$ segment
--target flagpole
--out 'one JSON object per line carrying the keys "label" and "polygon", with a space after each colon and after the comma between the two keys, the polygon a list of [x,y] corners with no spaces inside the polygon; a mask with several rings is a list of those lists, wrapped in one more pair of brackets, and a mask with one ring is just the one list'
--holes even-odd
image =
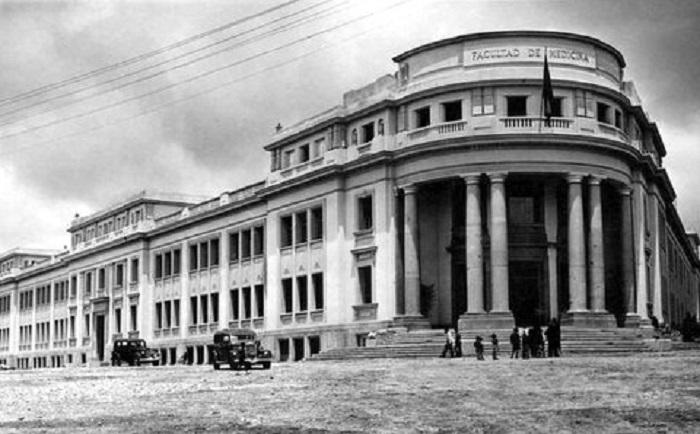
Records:
{"label": "flagpole", "polygon": [[[538,121],[538,133],[541,133],[542,126],[542,122],[544,107],[544,95],[542,91],[540,101],[540,109]],[[545,44],[544,49],[544,57],[546,58],[547,51],[547,47]],[[543,63],[544,65],[544,61],[543,59]]]}

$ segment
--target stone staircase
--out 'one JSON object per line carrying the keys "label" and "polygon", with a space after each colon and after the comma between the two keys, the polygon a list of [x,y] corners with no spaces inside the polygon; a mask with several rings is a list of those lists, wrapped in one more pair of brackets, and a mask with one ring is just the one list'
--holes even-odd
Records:
{"label": "stone staircase", "polygon": [[[442,351],[445,341],[444,331],[435,329],[407,331],[406,329],[388,329],[387,331],[378,333],[376,344],[363,347],[350,347],[329,349],[313,356],[311,360],[334,360],[380,358],[405,358],[438,357]],[[563,326],[562,331],[562,355],[591,355],[589,356],[634,354],[654,350],[648,343],[639,329],[588,329]],[[490,334],[496,333],[499,340],[499,357],[508,358],[511,351],[509,340],[510,330],[470,330],[462,333],[462,348],[465,356],[474,356],[473,344],[475,336],[480,335],[483,339],[485,356],[490,359],[492,351]]]}

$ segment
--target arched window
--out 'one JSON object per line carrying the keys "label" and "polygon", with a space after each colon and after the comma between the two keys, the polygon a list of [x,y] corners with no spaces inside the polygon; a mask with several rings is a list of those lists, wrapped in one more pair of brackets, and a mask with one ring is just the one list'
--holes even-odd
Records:
{"label": "arched window", "polygon": [[351,133],[351,144],[353,145],[357,145],[358,141],[358,134],[357,129],[353,129]]}

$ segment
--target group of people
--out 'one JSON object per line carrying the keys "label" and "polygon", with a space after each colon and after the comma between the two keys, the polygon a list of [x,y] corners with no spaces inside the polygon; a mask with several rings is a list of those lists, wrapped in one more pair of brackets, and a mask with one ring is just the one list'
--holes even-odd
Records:
{"label": "group of people", "polygon": [[[546,341],[546,357],[561,357],[561,330],[557,318],[552,318],[545,331],[538,325],[528,328],[514,328],[510,336],[511,351],[510,358],[521,358],[525,359],[545,357],[545,339]],[[445,331],[446,341],[440,357],[444,358],[449,353],[451,357],[462,357],[461,336],[453,327]],[[476,336],[473,344],[477,360],[484,360],[484,345],[482,336]],[[491,350],[493,360],[498,360],[499,346],[499,341],[496,334],[491,334]]]}

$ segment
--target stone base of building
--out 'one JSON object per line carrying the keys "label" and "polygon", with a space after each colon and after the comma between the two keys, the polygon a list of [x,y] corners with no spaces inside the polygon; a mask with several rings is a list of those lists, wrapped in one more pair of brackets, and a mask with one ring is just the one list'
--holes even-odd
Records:
{"label": "stone base of building", "polygon": [[402,315],[393,318],[393,327],[403,327],[410,331],[420,329],[430,329],[431,325],[428,319],[422,316],[418,315]]}
{"label": "stone base of building", "polygon": [[458,323],[458,328],[461,333],[471,330],[482,330],[486,331],[491,330],[499,330],[512,329],[515,325],[515,321],[512,312],[489,312],[487,313],[466,313],[460,316]]}
{"label": "stone base of building", "polygon": [[617,327],[615,316],[607,312],[600,312],[584,311],[582,312],[568,312],[561,316],[561,325],[586,328],[591,328],[608,329]]}

